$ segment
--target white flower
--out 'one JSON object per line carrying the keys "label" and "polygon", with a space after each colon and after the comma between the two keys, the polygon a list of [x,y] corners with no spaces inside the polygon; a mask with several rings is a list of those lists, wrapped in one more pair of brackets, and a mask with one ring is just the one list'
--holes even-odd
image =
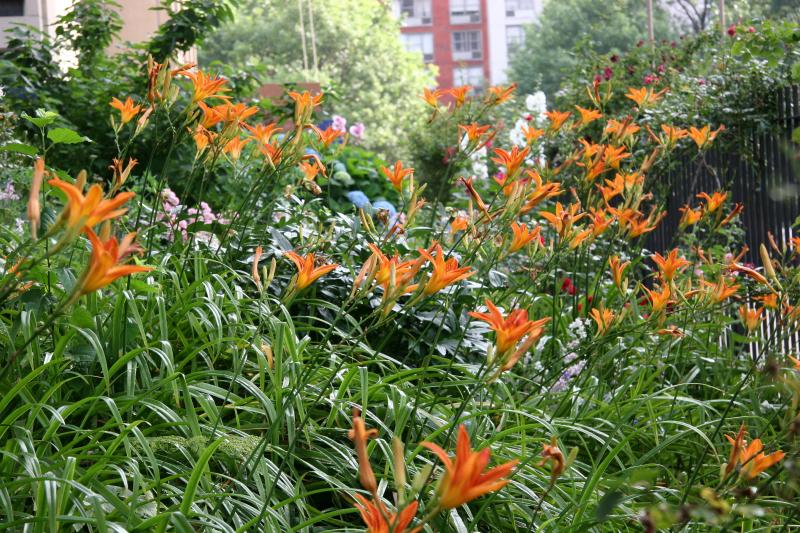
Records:
{"label": "white flower", "polygon": [[543,115],[547,108],[546,96],[542,91],[538,91],[533,94],[529,94],[526,98],[525,103],[527,110],[533,114],[538,116]]}

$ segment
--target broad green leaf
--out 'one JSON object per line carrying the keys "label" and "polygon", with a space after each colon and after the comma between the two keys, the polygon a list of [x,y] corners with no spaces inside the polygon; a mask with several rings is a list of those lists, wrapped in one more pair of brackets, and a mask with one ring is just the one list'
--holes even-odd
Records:
{"label": "broad green leaf", "polygon": [[10,143],[0,147],[0,151],[6,151],[20,153],[26,155],[35,156],[38,152],[37,148],[23,143]]}
{"label": "broad green leaf", "polygon": [[87,137],[79,135],[77,132],[67,128],[56,128],[48,131],[47,137],[55,144],[75,144],[90,141]]}
{"label": "broad green leaf", "polygon": [[26,113],[22,113],[22,117],[35,125],[40,128],[43,128],[51,124],[59,117],[58,113],[51,111],[46,111],[40,108],[41,109],[37,109],[35,118],[31,116]]}

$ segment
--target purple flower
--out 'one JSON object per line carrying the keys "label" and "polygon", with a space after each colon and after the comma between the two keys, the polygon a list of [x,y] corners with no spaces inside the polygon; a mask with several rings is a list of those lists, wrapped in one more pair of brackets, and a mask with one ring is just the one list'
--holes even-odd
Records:
{"label": "purple flower", "polygon": [[610,80],[612,78],[613,74],[613,69],[610,67],[605,67],[603,72],[603,76],[606,81]]}
{"label": "purple flower", "polygon": [[364,123],[358,122],[351,126],[349,129],[349,134],[359,140],[363,138],[365,129]]}
{"label": "purple flower", "polygon": [[8,181],[5,186],[0,192],[0,201],[12,201],[19,200],[20,196],[16,193],[14,185],[12,181]]}
{"label": "purple flower", "polygon": [[334,115],[332,118],[332,122],[331,126],[333,130],[337,131],[341,131],[343,132],[347,130],[347,120],[343,117],[339,115]]}

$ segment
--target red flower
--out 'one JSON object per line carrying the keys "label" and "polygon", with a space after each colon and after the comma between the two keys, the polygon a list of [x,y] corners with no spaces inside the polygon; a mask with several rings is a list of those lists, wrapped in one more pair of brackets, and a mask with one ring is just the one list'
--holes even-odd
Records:
{"label": "red flower", "polygon": [[572,278],[565,278],[563,282],[562,283],[561,290],[562,292],[566,292],[570,295],[574,295],[576,291],[576,289],[571,279]]}
{"label": "red flower", "polygon": [[734,37],[736,34],[736,28],[735,24],[731,24],[728,28],[727,30],[727,34],[731,37]]}

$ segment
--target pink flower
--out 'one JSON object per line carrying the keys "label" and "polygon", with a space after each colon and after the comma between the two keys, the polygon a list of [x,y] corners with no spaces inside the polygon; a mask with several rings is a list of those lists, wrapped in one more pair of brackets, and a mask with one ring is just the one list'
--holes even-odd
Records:
{"label": "pink flower", "polygon": [[331,128],[335,131],[340,131],[344,132],[347,128],[347,121],[344,117],[337,115],[333,115],[332,120]]}
{"label": "pink flower", "polygon": [[610,67],[605,67],[603,72],[603,76],[606,81],[610,80],[612,78],[613,74],[613,69]]}
{"label": "pink flower", "polygon": [[349,134],[359,140],[363,138],[365,130],[364,123],[358,122],[351,126],[349,129]]}
{"label": "pink flower", "polygon": [[736,26],[735,24],[731,24],[728,28],[727,30],[727,34],[731,37],[734,37],[736,34]]}

